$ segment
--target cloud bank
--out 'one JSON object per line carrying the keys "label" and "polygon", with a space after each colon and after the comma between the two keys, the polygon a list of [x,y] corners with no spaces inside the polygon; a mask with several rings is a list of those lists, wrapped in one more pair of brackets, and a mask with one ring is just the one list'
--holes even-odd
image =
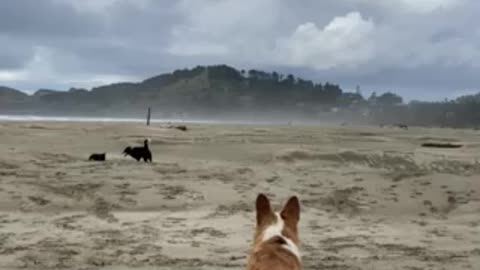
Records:
{"label": "cloud bank", "polygon": [[476,29],[475,23],[480,2],[472,0],[394,0],[390,1],[370,0],[347,0],[325,1],[306,0],[300,4],[285,0],[182,0],[178,1],[130,0],[44,0],[40,6],[36,0],[5,0],[0,2],[0,84],[31,91],[40,88],[90,87],[94,85],[129,80],[140,80],[149,76],[179,68],[223,63],[243,68],[259,68],[284,71],[319,81],[335,81],[349,89],[358,84],[368,91],[397,91],[411,98],[441,99],[466,90],[477,89],[480,81],[477,77],[480,60],[480,30]]}

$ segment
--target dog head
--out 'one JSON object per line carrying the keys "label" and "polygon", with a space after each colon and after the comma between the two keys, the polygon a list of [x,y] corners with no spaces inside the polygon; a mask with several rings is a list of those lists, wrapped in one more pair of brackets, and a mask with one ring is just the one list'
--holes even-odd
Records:
{"label": "dog head", "polygon": [[152,139],[148,138],[144,140],[144,148],[148,148],[149,146],[149,142],[150,144],[151,140]]}
{"label": "dog head", "polygon": [[299,248],[300,243],[299,239],[297,226],[300,218],[300,204],[298,198],[295,196],[290,197],[286,204],[284,206],[282,210],[278,212],[274,212],[271,206],[269,199],[263,194],[259,194],[256,201],[256,219],[255,246],[260,247],[263,243],[267,243],[270,241],[275,241],[281,244],[283,248],[287,249],[300,259]]}
{"label": "dog head", "polygon": [[125,148],[123,152],[124,155],[126,156],[130,154],[131,152],[131,147],[129,146]]}

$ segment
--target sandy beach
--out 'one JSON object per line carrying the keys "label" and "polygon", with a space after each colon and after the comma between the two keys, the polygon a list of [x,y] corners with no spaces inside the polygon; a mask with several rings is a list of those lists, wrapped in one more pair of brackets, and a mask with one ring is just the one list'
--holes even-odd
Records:
{"label": "sandy beach", "polygon": [[[187,133],[156,123],[148,128],[142,124],[92,123],[1,122],[0,127],[0,269],[109,269],[113,270],[138,269],[244,269],[254,230],[254,200],[259,192],[266,193],[278,206],[290,195],[300,196],[302,207],[300,226],[301,250],[305,269],[386,269],[450,269],[480,269],[480,132],[471,130],[412,128],[408,130],[373,127],[319,127],[307,126],[189,125]],[[126,146],[140,145],[145,138],[151,138],[153,164],[138,162],[121,154]],[[463,144],[463,148],[453,149],[422,148],[424,142],[454,142]],[[87,162],[89,154],[107,152],[107,162]]]}

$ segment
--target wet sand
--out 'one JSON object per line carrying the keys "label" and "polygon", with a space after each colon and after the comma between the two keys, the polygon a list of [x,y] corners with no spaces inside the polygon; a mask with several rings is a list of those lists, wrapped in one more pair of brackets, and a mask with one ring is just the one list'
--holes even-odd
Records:
{"label": "wet sand", "polygon": [[[0,124],[0,269],[244,269],[249,248],[253,238],[255,197],[260,192],[266,193],[278,205],[291,195],[298,195],[302,204],[300,227],[301,248],[305,269],[480,269],[480,132],[464,130],[413,128],[408,130],[372,127],[250,126],[228,125],[190,125],[187,132],[167,128],[159,124],[147,127],[140,124],[4,122]],[[150,138],[154,162],[150,164],[141,163],[120,154],[127,145],[140,145],[145,137]],[[422,148],[421,144],[428,142],[447,142],[464,144],[463,148],[453,149]],[[87,162],[88,155],[107,152],[107,162]]]}

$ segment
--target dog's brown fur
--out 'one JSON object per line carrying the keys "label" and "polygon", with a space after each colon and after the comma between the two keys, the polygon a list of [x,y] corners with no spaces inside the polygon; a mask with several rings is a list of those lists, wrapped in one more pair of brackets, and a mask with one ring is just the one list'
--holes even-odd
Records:
{"label": "dog's brown fur", "polygon": [[[297,254],[285,247],[290,239],[297,248],[300,244],[297,226],[300,216],[300,206],[298,198],[294,196],[290,198],[282,210],[278,214],[280,215],[275,214],[271,207],[269,200],[265,195],[259,194],[256,201],[256,209],[257,221],[253,248],[248,261],[247,270],[298,270],[302,269],[301,261]],[[271,226],[275,226],[280,216],[284,225],[280,235],[275,235],[268,239],[264,239],[266,230]]]}

